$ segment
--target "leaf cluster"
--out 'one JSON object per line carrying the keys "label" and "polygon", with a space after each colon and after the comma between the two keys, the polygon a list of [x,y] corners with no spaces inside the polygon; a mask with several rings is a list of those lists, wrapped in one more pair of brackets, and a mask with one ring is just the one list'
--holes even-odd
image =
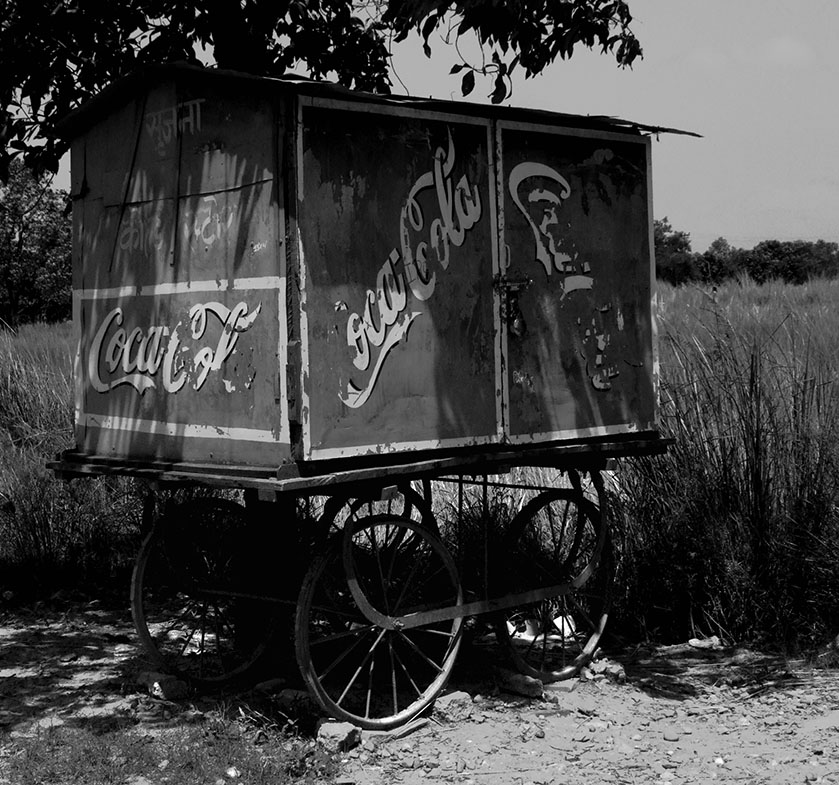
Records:
{"label": "leaf cluster", "polygon": [[381,23],[347,0],[197,0],[185,3],[178,0],[128,0],[124,2],[60,0],[0,0],[0,181],[8,178],[10,161],[19,155],[36,173],[55,172],[68,144],[56,135],[56,121],[111,82],[148,64],[213,58],[219,67],[278,77],[301,62],[314,79],[334,73],[341,84],[358,89],[386,91],[388,54]]}
{"label": "leaf cluster", "polygon": [[0,328],[5,324],[14,327],[23,322],[43,320],[53,321],[70,318],[71,262],[71,229],[69,216],[65,213],[66,193],[49,188],[49,181],[35,178],[20,161],[12,161],[8,182],[0,187]]}
{"label": "leaf cluster", "polygon": [[630,66],[642,53],[641,45],[630,28],[632,18],[628,4],[623,0],[516,0],[512,2],[477,0],[398,0],[390,3],[383,17],[385,22],[393,27],[397,40],[402,40],[416,27],[422,36],[426,55],[431,56],[430,39],[435,30],[446,27],[455,40],[467,34],[475,34],[483,50],[490,49],[490,61],[476,67],[464,61],[451,69],[453,74],[464,72],[461,83],[462,94],[467,95],[475,88],[475,73],[494,76],[494,88],[490,96],[493,103],[499,103],[509,96],[511,89],[510,75],[518,68],[523,69],[526,78],[538,75],[558,59],[569,59],[578,45],[613,55],[620,66]]}
{"label": "leaf cluster", "polygon": [[463,63],[462,92],[467,95],[474,88],[476,72],[496,78],[491,100],[501,102],[510,92],[510,73],[521,67],[527,77],[540,73],[557,58],[569,58],[578,44],[612,53],[621,66],[630,65],[642,51],[629,26],[632,20],[626,0],[518,0],[502,3],[497,0],[253,0],[49,0],[0,0],[0,181],[8,180],[10,160],[19,157],[38,174],[55,171],[68,143],[56,134],[56,122],[111,82],[146,65],[177,61],[214,62],[218,67],[269,76],[282,76],[291,69],[302,68],[314,79],[331,78],[349,88],[389,93],[389,44],[418,29],[430,56],[429,38],[436,31],[443,31],[449,40],[474,32],[483,48],[490,50],[490,61],[477,67]]}

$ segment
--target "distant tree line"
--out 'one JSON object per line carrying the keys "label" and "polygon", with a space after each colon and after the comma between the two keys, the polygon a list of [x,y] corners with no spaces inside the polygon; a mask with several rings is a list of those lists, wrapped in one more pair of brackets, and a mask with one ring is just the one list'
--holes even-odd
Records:
{"label": "distant tree line", "polygon": [[704,253],[693,252],[688,232],[674,230],[667,217],[654,221],[654,240],[657,278],[675,285],[698,283],[714,285],[730,279],[746,275],[759,284],[776,279],[793,284],[800,284],[815,278],[839,277],[839,244],[834,242],[797,240],[793,241],[765,240],[750,249],[735,248],[723,236],[715,239]]}
{"label": "distant tree line", "polygon": [[67,212],[67,192],[51,189],[50,180],[37,178],[17,159],[11,162],[8,181],[0,184],[0,328],[16,328],[19,324],[36,321],[63,321],[71,317],[72,264],[71,259],[72,235],[70,218]]}

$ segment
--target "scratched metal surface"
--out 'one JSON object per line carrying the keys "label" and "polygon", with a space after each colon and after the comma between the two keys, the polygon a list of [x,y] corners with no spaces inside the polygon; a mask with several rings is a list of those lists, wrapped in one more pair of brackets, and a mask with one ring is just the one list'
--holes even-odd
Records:
{"label": "scratched metal surface", "polygon": [[649,140],[625,123],[432,102],[404,102],[354,95],[308,83],[242,78],[178,68],[158,71],[150,82],[135,79],[124,97],[116,87],[67,126],[76,134],[72,154],[76,320],[80,344],[77,441],[83,451],[128,458],[276,466],[292,461],[455,447],[469,451],[509,442],[523,446],[655,430],[655,361],[651,303]]}
{"label": "scratched metal surface", "polygon": [[80,440],[85,451],[134,458],[277,464],[289,453],[280,443],[283,420],[277,384],[280,313],[280,278],[283,247],[281,189],[276,188],[277,150],[273,105],[260,94],[179,88],[169,82],[154,88],[103,119],[75,142],[73,183],[77,196],[77,266],[83,269],[76,281],[81,352],[79,367]]}
{"label": "scratched metal surface", "polygon": [[623,141],[611,137],[569,135],[558,129],[503,129],[501,136],[505,177],[501,188],[508,279],[531,281],[515,295],[521,322],[507,331],[505,368],[509,395],[508,427],[511,438],[524,441],[543,439],[554,433],[571,436],[608,429],[644,430],[654,426],[655,400],[653,373],[647,155],[644,139]]}
{"label": "scratched metal surface", "polygon": [[308,322],[308,423],[312,455],[349,454],[353,449],[392,450],[407,444],[430,446],[442,441],[468,444],[496,433],[492,218],[487,124],[310,107],[303,111],[303,179],[300,220],[306,275],[306,311]]}

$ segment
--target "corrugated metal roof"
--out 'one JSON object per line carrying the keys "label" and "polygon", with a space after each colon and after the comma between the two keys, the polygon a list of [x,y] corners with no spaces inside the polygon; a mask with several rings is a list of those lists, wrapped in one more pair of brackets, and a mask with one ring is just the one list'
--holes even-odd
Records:
{"label": "corrugated metal roof", "polygon": [[367,93],[348,89],[337,84],[291,76],[280,78],[258,76],[234,71],[196,66],[184,63],[172,63],[146,67],[112,83],[97,95],[69,114],[58,125],[57,131],[65,138],[72,138],[82,133],[104,116],[154,85],[171,80],[188,82],[205,81],[238,81],[260,91],[295,94],[385,105],[400,105],[422,110],[524,122],[536,122],[560,124],[569,127],[602,130],[632,134],[652,134],[669,133],[698,136],[695,132],[660,126],[649,125],[604,115],[575,115],[542,110],[458,101]]}

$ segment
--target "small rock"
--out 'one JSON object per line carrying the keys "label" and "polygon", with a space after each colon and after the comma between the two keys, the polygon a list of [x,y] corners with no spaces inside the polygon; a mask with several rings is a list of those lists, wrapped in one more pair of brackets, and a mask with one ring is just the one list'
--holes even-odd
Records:
{"label": "small rock", "polygon": [[361,729],[347,722],[337,722],[325,720],[319,723],[317,734],[317,740],[328,750],[332,752],[349,752],[361,742]]}
{"label": "small rock", "polygon": [[678,742],[680,739],[680,735],[678,731],[674,728],[668,728],[664,730],[663,737],[665,741],[672,742]]}
{"label": "small rock", "polygon": [[168,701],[174,701],[181,700],[187,697],[189,693],[189,686],[183,681],[174,676],[155,672],[141,672],[137,677],[138,684],[145,686],[152,697]]}
{"label": "small rock", "polygon": [[196,709],[189,709],[180,716],[181,721],[193,724],[198,724],[204,722],[206,718],[204,712]]}
{"label": "small rock", "polygon": [[284,678],[273,678],[260,682],[253,687],[253,690],[258,693],[275,693],[280,691],[288,681]]}
{"label": "small rock", "polygon": [[544,691],[544,686],[540,680],[523,674],[517,673],[501,668],[496,668],[496,675],[498,683],[502,690],[526,697],[535,698],[539,698],[543,697]]}
{"label": "small rock", "polygon": [[566,679],[561,681],[545,684],[543,688],[546,697],[556,696],[568,694],[574,691],[579,683],[579,679]]}
{"label": "small rock", "polygon": [[600,675],[604,676],[615,682],[621,683],[625,682],[626,678],[624,667],[619,663],[614,662],[604,658],[591,664],[590,669],[595,676]]}
{"label": "small rock", "polygon": [[150,689],[150,694],[154,697],[168,701],[174,701],[181,700],[187,697],[189,693],[188,685],[183,681],[174,677],[167,677],[154,683]]}
{"label": "small rock", "polygon": [[234,766],[230,766],[225,772],[226,776],[231,779],[237,779],[241,777],[241,772]]}
{"label": "small rock", "polygon": [[467,693],[462,691],[457,691],[438,697],[435,702],[434,712],[441,720],[449,722],[458,722],[471,719],[473,711],[473,704],[471,696]]}
{"label": "small rock", "polygon": [[701,639],[695,638],[689,639],[688,644],[693,648],[707,650],[719,650],[723,648],[720,640],[718,636],[715,635],[708,638]]}

